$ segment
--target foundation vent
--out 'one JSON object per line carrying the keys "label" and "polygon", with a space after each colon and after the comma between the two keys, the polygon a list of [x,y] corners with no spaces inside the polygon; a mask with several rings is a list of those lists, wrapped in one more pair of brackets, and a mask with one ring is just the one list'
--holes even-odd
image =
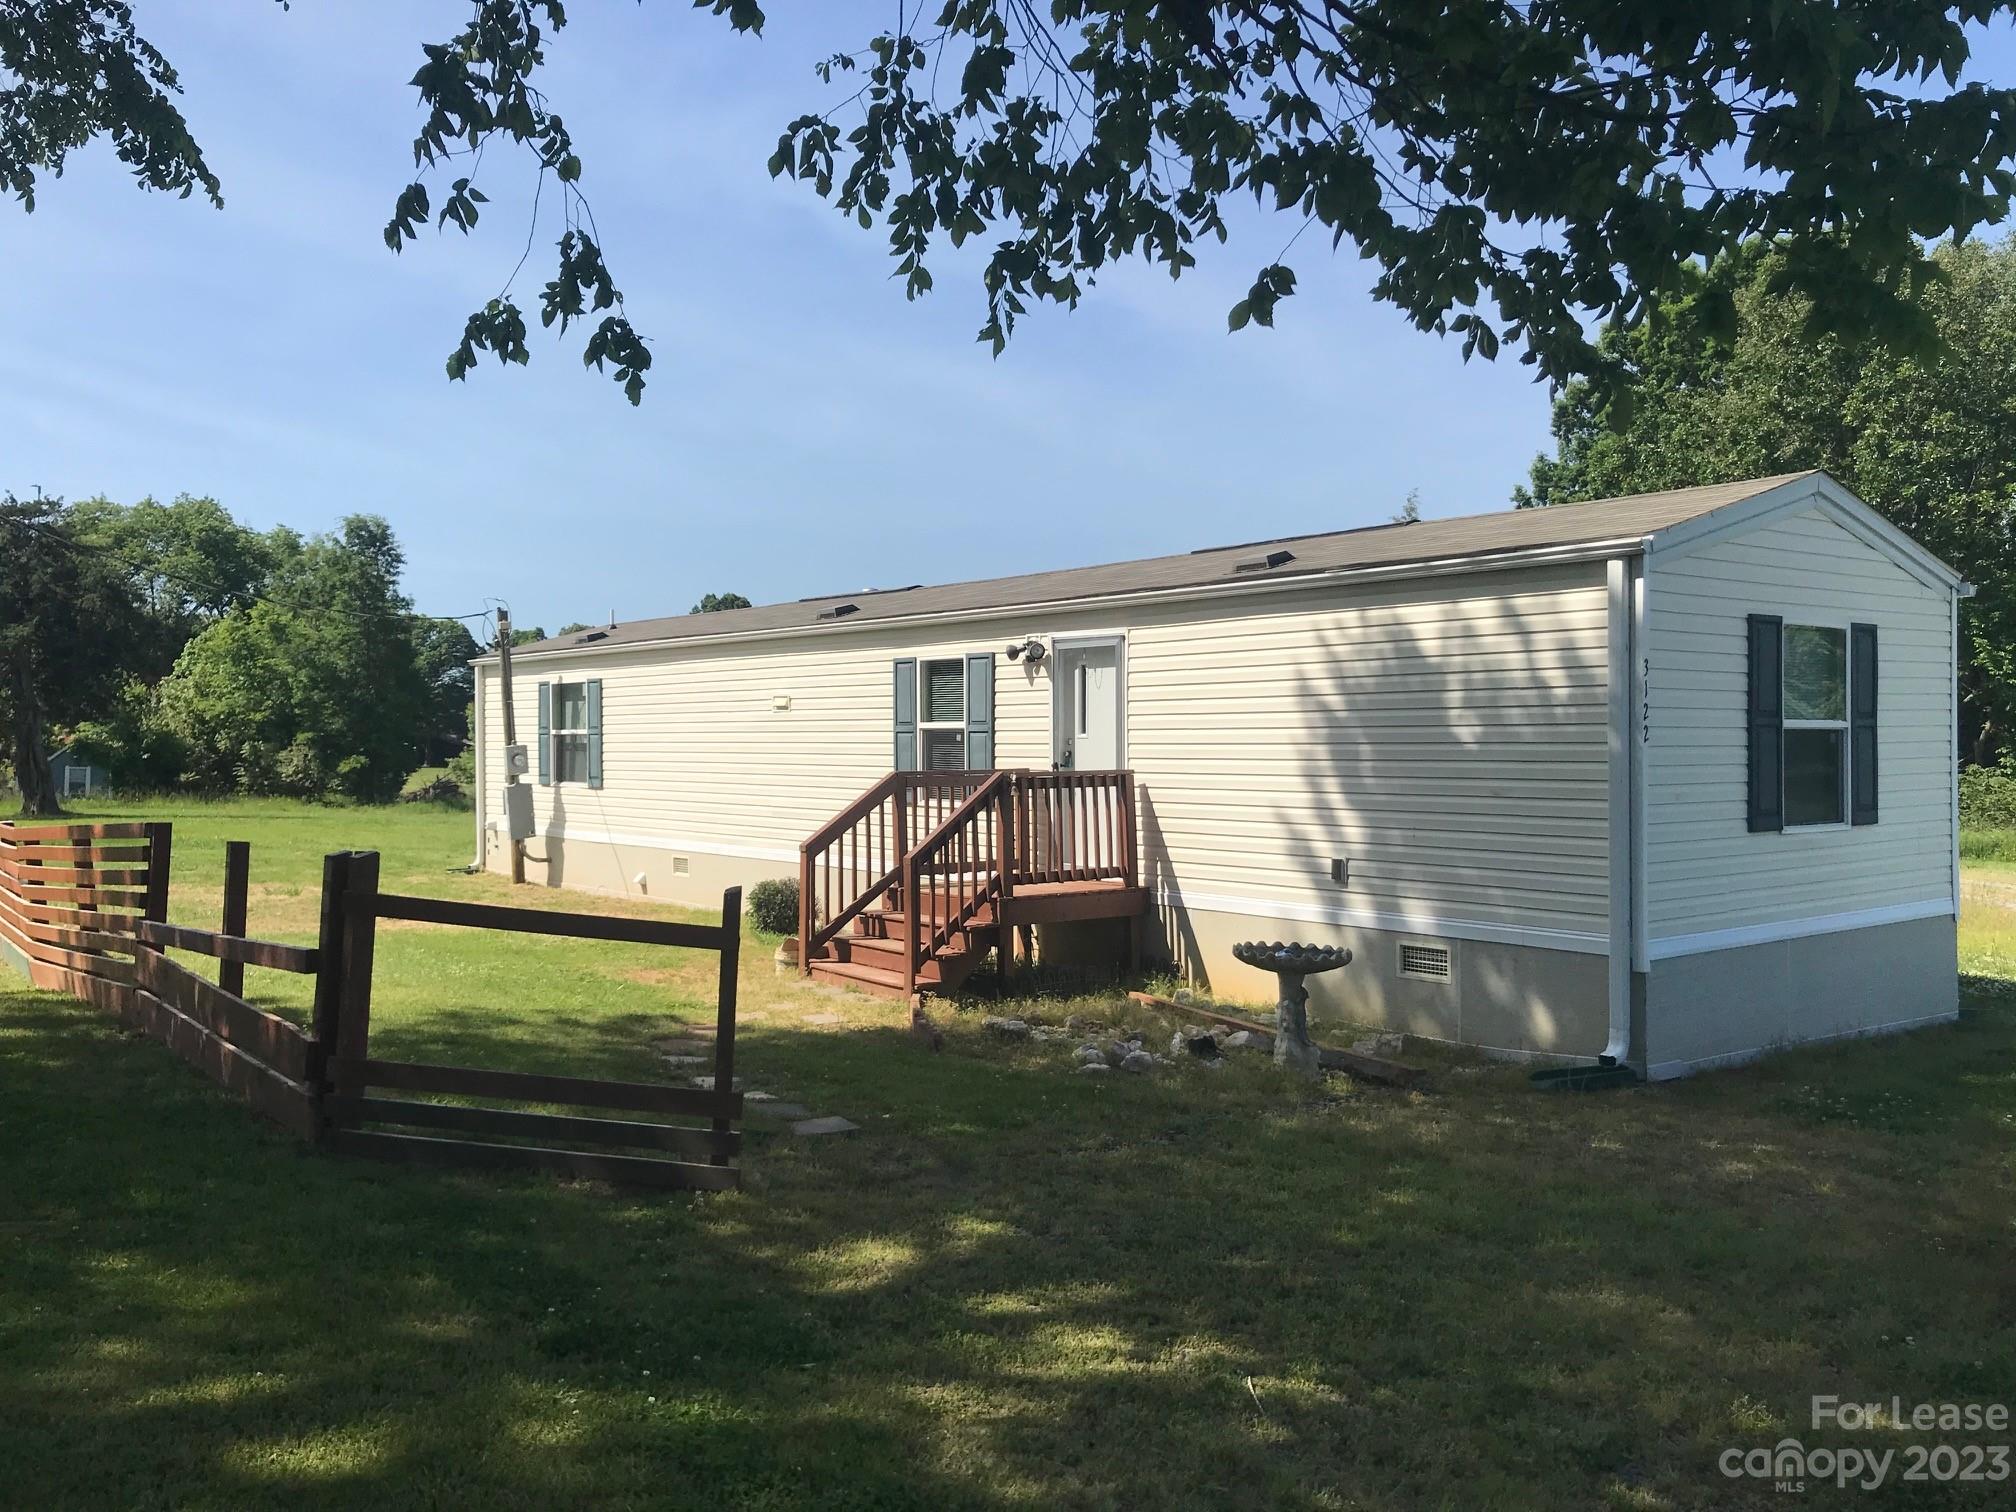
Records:
{"label": "foundation vent", "polygon": [[690,874],[690,859],[684,856],[674,856],[672,860],[672,871],[675,876],[685,876]]}
{"label": "foundation vent", "polygon": [[1447,944],[1420,942],[1401,942],[1398,947],[1398,974],[1405,978],[1447,983],[1453,979],[1451,949]]}

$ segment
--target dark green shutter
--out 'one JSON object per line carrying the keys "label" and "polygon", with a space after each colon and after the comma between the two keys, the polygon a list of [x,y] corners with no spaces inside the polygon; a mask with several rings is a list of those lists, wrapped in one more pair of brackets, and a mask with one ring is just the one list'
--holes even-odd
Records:
{"label": "dark green shutter", "polygon": [[550,785],[550,763],[552,692],[550,682],[540,682],[537,686],[538,700],[537,735],[537,780],[540,785]]}
{"label": "dark green shutter", "polygon": [[1753,832],[1783,830],[1783,726],[1782,685],[1783,625],[1779,616],[1753,614],[1748,617],[1748,829]]}
{"label": "dark green shutter", "polygon": [[590,788],[599,790],[603,785],[602,686],[600,679],[589,679],[585,685],[587,736],[587,783]]}
{"label": "dark green shutter", "polygon": [[913,771],[918,769],[916,721],[916,662],[914,658],[897,659],[893,666],[894,770]]}
{"label": "dark green shutter", "polygon": [[1877,823],[1878,817],[1877,695],[1878,681],[1877,626],[1859,622],[1851,626],[1849,715],[1850,729],[1851,822],[1857,826]]}
{"label": "dark green shutter", "polygon": [[966,703],[965,756],[967,769],[990,770],[995,766],[994,745],[994,659],[992,653],[972,653],[966,657]]}

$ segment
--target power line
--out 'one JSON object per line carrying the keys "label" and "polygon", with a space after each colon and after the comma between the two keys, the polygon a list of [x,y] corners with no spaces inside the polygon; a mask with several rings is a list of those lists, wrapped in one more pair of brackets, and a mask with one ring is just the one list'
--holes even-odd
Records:
{"label": "power line", "polygon": [[131,572],[150,575],[197,595],[261,603],[297,614],[334,614],[372,624],[389,618],[456,623],[473,620],[487,621],[489,610],[457,615],[440,615],[411,611],[394,611],[385,617],[330,605],[304,605],[280,599],[248,588],[232,588],[220,583],[200,584],[155,562],[143,562],[125,556],[113,548],[92,542],[81,540],[41,524],[0,514],[0,523],[23,530],[72,551],[86,552],[110,559]]}

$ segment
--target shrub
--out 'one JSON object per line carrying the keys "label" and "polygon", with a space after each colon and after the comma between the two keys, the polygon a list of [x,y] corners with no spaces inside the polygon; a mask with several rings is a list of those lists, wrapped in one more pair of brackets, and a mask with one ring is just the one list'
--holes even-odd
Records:
{"label": "shrub", "polygon": [[789,935],[797,931],[799,922],[800,894],[798,882],[794,879],[768,879],[756,884],[748,893],[747,908],[752,922],[759,931],[772,934]]}
{"label": "shrub", "polygon": [[1959,775],[1959,797],[1961,821],[1964,827],[2002,829],[2016,828],[2016,763],[2006,757],[1995,766],[1976,766],[1963,768]]}

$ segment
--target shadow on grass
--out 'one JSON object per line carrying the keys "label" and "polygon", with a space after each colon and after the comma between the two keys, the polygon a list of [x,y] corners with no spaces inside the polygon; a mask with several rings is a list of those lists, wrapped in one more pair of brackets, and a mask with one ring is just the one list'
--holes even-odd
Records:
{"label": "shadow on grass", "polygon": [[[316,1155],[266,1130],[168,1056],[62,999],[0,993],[0,1192],[0,1475],[21,1505],[970,1507],[1572,1505],[1772,1505],[1770,1490],[1717,1476],[1718,1451],[1802,1432],[1812,1392],[1990,1399],[2006,1389],[2010,1134],[1984,1145],[1973,1119],[2016,1116],[2016,1015],[1998,998],[1961,1029],[1793,1060],[1692,1086],[1584,1098],[1535,1095],[1517,1072],[1483,1071],[1427,1096],[1284,1085],[1259,1063],[1099,1080],[1068,1074],[1068,1046],[994,1045],[959,1021],[936,1058],[895,1026],[828,1035],[765,1023],[744,1039],[750,1075],[829,1099],[866,1128],[850,1141],[759,1143],[749,1193],[724,1198],[640,1197],[546,1181],[416,1172]],[[1966,1140],[1813,1123],[1783,1112],[1786,1089],[1816,1081],[1854,1088],[1901,1070],[1975,1101]],[[646,1014],[552,1023],[581,1058],[544,1069],[592,1073]],[[430,1043],[477,1048],[484,1010],[468,1005],[430,1018]]]}

